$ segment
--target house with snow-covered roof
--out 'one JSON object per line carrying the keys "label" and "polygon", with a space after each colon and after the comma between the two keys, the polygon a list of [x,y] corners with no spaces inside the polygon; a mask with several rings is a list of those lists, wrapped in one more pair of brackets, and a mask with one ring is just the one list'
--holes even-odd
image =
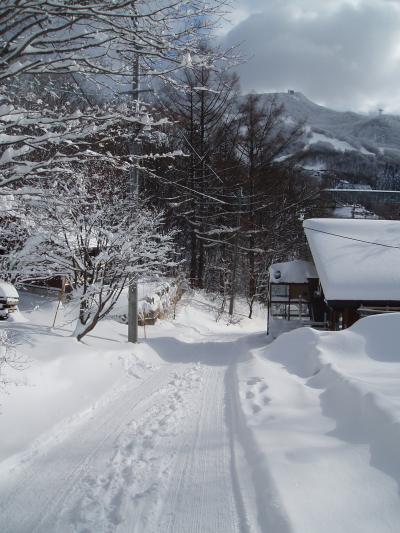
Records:
{"label": "house with snow-covered roof", "polygon": [[326,304],[327,323],[332,330],[349,327],[361,317],[370,314],[391,311],[400,311],[400,221],[360,219],[309,219],[302,222],[319,280],[321,293]]}

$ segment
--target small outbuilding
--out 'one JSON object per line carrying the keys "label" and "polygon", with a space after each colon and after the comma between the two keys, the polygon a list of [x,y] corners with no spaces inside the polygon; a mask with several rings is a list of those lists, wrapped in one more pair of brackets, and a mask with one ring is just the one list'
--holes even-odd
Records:
{"label": "small outbuilding", "polygon": [[326,306],[328,329],[343,329],[349,327],[361,317],[370,314],[395,311],[400,311],[400,221],[357,219],[307,219],[303,224],[319,280],[322,297]]}
{"label": "small outbuilding", "polygon": [[269,269],[269,289],[268,316],[276,319],[308,321],[312,318],[310,313],[311,309],[310,305],[312,300],[315,289],[318,285],[318,275],[314,266],[311,262],[300,260],[291,261],[272,264]]}

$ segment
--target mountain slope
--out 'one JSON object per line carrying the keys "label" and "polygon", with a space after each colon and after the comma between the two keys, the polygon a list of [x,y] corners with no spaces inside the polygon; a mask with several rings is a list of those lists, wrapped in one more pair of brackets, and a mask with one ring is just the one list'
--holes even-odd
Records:
{"label": "mountain slope", "polygon": [[363,178],[368,178],[382,186],[386,185],[391,187],[400,175],[400,116],[379,114],[374,116],[350,112],[336,111],[314,103],[301,93],[296,92],[270,93],[260,95],[262,102],[267,105],[273,101],[284,106],[287,123],[303,122],[305,125],[303,139],[290,149],[290,154],[299,159],[302,166],[307,169],[315,171],[331,171],[337,174],[356,179]]}

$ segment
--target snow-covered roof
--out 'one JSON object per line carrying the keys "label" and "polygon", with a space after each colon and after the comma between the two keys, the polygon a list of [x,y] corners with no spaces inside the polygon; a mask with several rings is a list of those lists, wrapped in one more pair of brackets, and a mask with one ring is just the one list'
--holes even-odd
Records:
{"label": "snow-covered roof", "polygon": [[400,221],[349,219],[309,219],[302,222],[326,299],[330,301],[400,301]]}
{"label": "snow-covered roof", "polygon": [[0,298],[19,298],[19,296],[17,291],[14,286],[10,283],[0,280]]}
{"label": "snow-covered roof", "polygon": [[308,278],[317,278],[318,275],[313,264],[309,262],[301,260],[295,260],[291,261],[272,264],[269,269],[270,279],[272,283],[307,283]]}

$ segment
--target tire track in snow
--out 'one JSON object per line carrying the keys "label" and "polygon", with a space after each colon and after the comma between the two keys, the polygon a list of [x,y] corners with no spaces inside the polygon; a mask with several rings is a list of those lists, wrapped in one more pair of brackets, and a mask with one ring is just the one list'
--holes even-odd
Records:
{"label": "tire track in snow", "polygon": [[253,530],[249,522],[248,512],[246,508],[242,493],[240,478],[238,470],[236,435],[237,433],[237,411],[236,398],[239,392],[234,389],[237,385],[232,378],[232,367],[225,373],[225,418],[227,426],[229,430],[230,462],[230,467],[232,483],[232,489],[239,518],[240,533],[252,533]]}
{"label": "tire track in snow", "polygon": [[132,533],[155,532],[166,533],[166,527],[162,525],[160,527],[160,522],[163,516],[164,502],[170,498],[172,494],[170,480],[174,477],[176,470],[176,465],[179,463],[182,456],[182,449],[186,452],[192,446],[192,442],[186,439],[187,434],[193,432],[189,428],[194,428],[199,419],[200,412],[198,408],[204,385],[207,381],[209,371],[206,366],[196,365],[197,371],[200,371],[200,378],[195,386],[190,386],[183,391],[182,398],[183,402],[180,411],[179,424],[175,433],[169,441],[168,445],[164,447],[164,453],[167,452],[168,461],[166,465],[163,460],[163,467],[160,472],[158,491],[157,497],[149,501],[143,501],[144,505],[135,508],[131,508],[131,520],[132,526],[128,529]]}
{"label": "tire track in snow", "polygon": [[234,533],[240,531],[239,520],[231,482],[229,436],[224,414],[224,381],[225,367],[208,367],[198,409],[191,415],[197,417],[196,424],[187,424],[185,441],[180,448],[160,517],[157,531],[165,533]]}
{"label": "tire track in snow", "polygon": [[234,491],[241,521],[242,532],[247,533],[259,531],[263,533],[292,533],[292,528],[280,498],[278,490],[270,474],[268,465],[256,443],[250,429],[247,424],[240,400],[236,365],[231,365],[227,371],[225,379],[227,402],[230,406],[228,410],[227,423],[232,434],[231,446],[232,456],[231,466]]}
{"label": "tire track in snow", "polygon": [[[193,442],[197,440],[199,432],[202,402],[201,399],[202,389],[194,405],[192,404],[190,411],[187,415],[183,431],[181,440],[177,447],[176,457],[171,469],[168,473],[169,477],[166,484],[165,497],[165,502],[159,510],[157,518],[157,528],[164,532],[170,531],[183,489],[185,477],[190,459],[190,453]],[[210,370],[204,366],[203,384],[203,388],[209,377]]]}
{"label": "tire track in snow", "polygon": [[72,513],[74,517],[74,531],[119,532],[134,532],[153,531],[153,525],[166,488],[164,480],[169,474],[178,446],[181,424],[187,413],[185,403],[197,394],[203,371],[200,365],[191,365],[181,374],[175,373],[159,394],[153,398],[153,403],[138,417],[133,422],[128,424],[115,443],[113,451],[101,474],[95,472],[84,479],[77,492],[77,503],[73,506]]}
{"label": "tire track in snow", "polygon": [[84,476],[94,458],[100,454],[107,455],[111,444],[134,415],[136,409],[145,410],[153,401],[153,397],[168,380],[174,372],[182,372],[184,365],[176,364],[157,370],[138,385],[137,384],[120,397],[103,408],[96,410],[93,417],[84,426],[80,427],[60,443],[34,457],[21,468],[11,473],[8,484],[0,489],[0,501],[1,531],[16,533],[32,533],[41,531],[46,532],[54,530],[54,523],[63,507],[63,502],[74,489],[80,478]]}

